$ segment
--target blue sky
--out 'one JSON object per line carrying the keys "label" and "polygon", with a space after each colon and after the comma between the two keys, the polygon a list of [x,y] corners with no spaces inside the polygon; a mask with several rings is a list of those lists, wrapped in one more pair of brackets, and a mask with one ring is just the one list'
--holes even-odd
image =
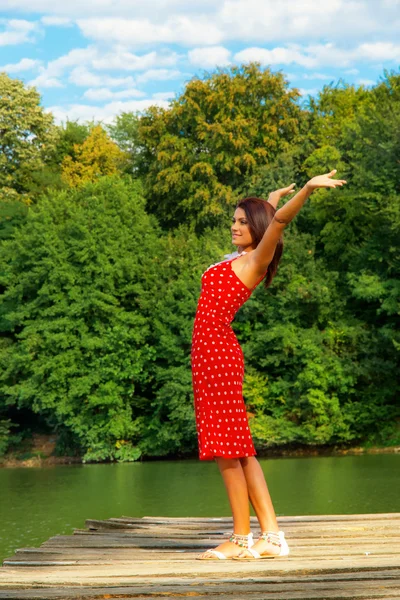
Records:
{"label": "blue sky", "polygon": [[400,62],[400,0],[196,0],[70,0],[63,2],[52,0],[0,0],[0,70],[37,88],[41,95],[43,106],[52,111],[58,123],[67,119],[111,121],[121,111],[142,110],[153,104],[168,106],[168,100],[180,94],[189,78],[217,68],[257,60],[275,70],[282,70],[292,86],[299,88],[304,95],[315,95],[326,84],[343,79],[349,83],[370,86],[377,82],[385,69],[398,71]]}

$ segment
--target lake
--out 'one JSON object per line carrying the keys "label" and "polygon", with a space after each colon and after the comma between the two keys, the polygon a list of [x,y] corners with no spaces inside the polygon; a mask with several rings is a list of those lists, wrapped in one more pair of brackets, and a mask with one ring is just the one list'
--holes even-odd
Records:
{"label": "lake", "polygon": [[[97,519],[125,516],[137,517],[148,516],[229,516],[229,507],[221,477],[215,463],[192,460],[111,464],[81,465],[65,465],[43,468],[0,468],[0,559],[11,556],[17,548],[36,547],[51,536],[72,533],[74,528],[83,528],[86,518]],[[260,459],[278,515],[342,514],[392,512],[400,512],[400,454],[377,454],[371,455]]]}

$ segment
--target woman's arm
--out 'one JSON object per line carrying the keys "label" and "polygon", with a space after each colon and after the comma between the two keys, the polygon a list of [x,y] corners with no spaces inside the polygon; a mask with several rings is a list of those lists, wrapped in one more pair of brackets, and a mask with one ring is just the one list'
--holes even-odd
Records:
{"label": "woman's arm", "polygon": [[287,195],[288,195],[294,191],[295,183],[292,183],[290,186],[276,190],[270,193],[267,201],[272,205],[275,210],[276,210],[279,203],[280,199]]}
{"label": "woman's arm", "polygon": [[346,182],[345,180],[335,180],[331,178],[337,172],[333,169],[330,173],[312,178],[300,191],[283,206],[276,211],[274,218],[268,227],[262,239],[255,250],[250,253],[249,259],[253,264],[255,269],[261,274],[265,272],[274,255],[276,247],[284,229],[287,225],[298,213],[314,189],[320,188],[334,188],[343,186]]}

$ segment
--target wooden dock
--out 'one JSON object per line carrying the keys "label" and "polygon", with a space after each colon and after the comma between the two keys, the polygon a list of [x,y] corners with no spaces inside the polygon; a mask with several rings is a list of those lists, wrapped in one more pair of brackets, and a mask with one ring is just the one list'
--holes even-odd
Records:
{"label": "wooden dock", "polygon": [[[343,599],[373,600],[378,599],[400,600],[400,513],[389,514],[283,517],[278,519],[292,551],[289,557],[250,562],[226,561],[199,561],[194,558],[203,550],[218,545],[232,529],[231,518],[132,518],[126,517],[103,520],[87,520],[85,530],[75,530],[74,535],[53,537],[37,548],[19,549],[14,556],[5,560],[0,571],[0,599],[63,599],[133,598],[140,600],[174,598],[205,598],[209,600],[248,599],[252,600]],[[258,533],[256,521],[252,518],[253,532]]]}

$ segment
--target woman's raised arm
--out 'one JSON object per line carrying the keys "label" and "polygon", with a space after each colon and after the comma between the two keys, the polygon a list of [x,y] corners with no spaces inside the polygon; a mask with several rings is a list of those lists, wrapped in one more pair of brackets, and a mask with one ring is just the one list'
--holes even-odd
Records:
{"label": "woman's raised arm", "polygon": [[281,198],[294,192],[295,183],[293,183],[286,188],[282,188],[274,191],[270,193],[267,202],[272,205],[275,210],[276,210],[278,205]]}
{"label": "woman's raised arm", "polygon": [[[261,274],[266,271],[274,255],[276,247],[284,229],[287,225],[298,213],[308,198],[315,189],[320,188],[334,188],[343,186],[347,182],[344,180],[336,180],[332,179],[337,170],[334,170],[329,173],[312,178],[297,194],[276,211],[274,218],[268,227],[263,237],[255,250],[248,256],[254,267]],[[282,188],[286,190],[290,188]]]}

